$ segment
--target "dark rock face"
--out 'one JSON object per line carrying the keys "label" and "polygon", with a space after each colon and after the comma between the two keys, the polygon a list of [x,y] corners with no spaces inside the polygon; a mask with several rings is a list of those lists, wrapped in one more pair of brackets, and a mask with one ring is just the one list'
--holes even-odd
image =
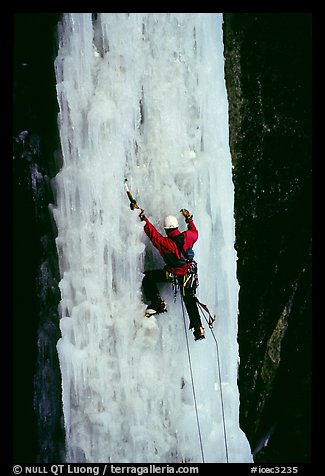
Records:
{"label": "dark rock face", "polygon": [[58,309],[60,295],[58,286],[59,274],[55,242],[56,230],[48,208],[54,201],[50,179],[58,172],[60,165],[56,159],[59,150],[55,80],[53,63],[55,55],[55,31],[58,14],[16,14],[14,20],[13,165],[13,313],[14,320],[13,379],[13,461],[21,463],[60,462],[64,449],[64,439],[60,372],[56,344],[60,335]]}
{"label": "dark rock face", "polygon": [[257,462],[310,462],[311,332],[311,14],[224,14],[224,34],[227,89],[229,100],[230,143],[234,168],[236,233],[236,248],[238,256],[238,278],[240,286],[239,305],[239,333],[238,337],[240,353],[239,383],[241,407],[240,412],[241,426],[249,440]]}

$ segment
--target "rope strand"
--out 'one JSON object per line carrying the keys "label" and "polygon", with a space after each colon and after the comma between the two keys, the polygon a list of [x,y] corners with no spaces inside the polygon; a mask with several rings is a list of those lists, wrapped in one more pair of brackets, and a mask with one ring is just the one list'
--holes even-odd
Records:
{"label": "rope strand", "polygon": [[200,425],[198,414],[196,397],[194,383],[192,368],[191,359],[190,355],[188,339],[186,323],[185,316],[184,308],[183,297],[181,299],[182,307],[183,319],[185,332],[188,356],[191,379],[193,395],[195,410],[197,423],[199,439],[200,443],[202,459],[202,462],[205,463],[204,456],[202,440],[201,434]]}
{"label": "rope strand", "polygon": [[225,422],[224,403],[222,387],[221,378],[220,362],[219,353],[218,343],[212,328],[202,310],[202,309],[199,308],[202,315],[209,326],[216,345],[216,349],[218,366],[218,374],[220,390],[221,406],[222,414],[223,428],[225,447],[226,459],[227,463],[229,463],[228,452],[228,448],[226,430]]}

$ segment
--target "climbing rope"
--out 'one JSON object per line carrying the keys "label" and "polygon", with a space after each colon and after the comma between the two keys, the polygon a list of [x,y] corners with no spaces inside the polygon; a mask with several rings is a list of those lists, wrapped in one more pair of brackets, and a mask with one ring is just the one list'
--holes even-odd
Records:
{"label": "climbing rope", "polygon": [[[222,415],[223,427],[224,439],[225,447],[226,459],[227,463],[229,463],[228,452],[228,447],[226,429],[225,422],[224,403],[222,387],[221,376],[220,363],[219,352],[218,343],[212,328],[212,324],[210,320],[208,321],[201,308],[202,307],[203,307],[199,301],[197,302],[200,304],[199,309],[202,315],[207,323],[209,327],[216,345],[217,360],[218,366],[218,373],[220,392],[221,405]],[[210,312],[209,315],[210,317]]]}
{"label": "climbing rope", "polygon": [[[225,421],[224,400],[223,395],[221,375],[221,369],[219,353],[219,348],[217,340],[212,327],[216,317],[212,317],[212,316],[209,310],[206,305],[202,303],[196,298],[197,303],[201,314],[208,325],[216,345],[216,349],[218,370],[218,376],[220,391],[221,409],[222,415],[223,429],[226,460],[229,464],[228,448],[226,428]],[[179,288],[181,297],[182,309],[184,326],[186,339],[187,349],[189,364],[195,408],[197,424],[202,456],[202,460],[204,463],[204,457],[202,440],[199,419],[198,414],[197,405],[194,382],[189,346],[186,322],[184,308],[184,300],[182,291],[181,287],[174,276],[171,276],[171,280],[173,285],[174,293],[174,299],[176,302],[177,288]],[[203,310],[208,314],[209,318],[208,320],[203,312]]]}
{"label": "climbing rope", "polygon": [[200,425],[198,414],[197,404],[196,397],[194,382],[193,376],[191,359],[190,355],[188,338],[186,322],[184,309],[183,296],[181,299],[182,307],[183,319],[185,331],[186,340],[188,357],[189,362],[189,366],[191,378],[193,396],[195,409],[199,438],[201,450],[202,460],[203,464],[205,462],[204,457],[203,447],[202,440]]}

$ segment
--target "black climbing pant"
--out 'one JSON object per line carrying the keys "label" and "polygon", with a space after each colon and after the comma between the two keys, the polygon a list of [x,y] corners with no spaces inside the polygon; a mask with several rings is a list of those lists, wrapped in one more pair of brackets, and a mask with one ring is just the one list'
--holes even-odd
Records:
{"label": "black climbing pant", "polygon": [[[156,301],[160,296],[156,283],[171,283],[172,281],[170,276],[168,272],[164,269],[157,270],[150,270],[144,272],[145,275],[142,282],[143,289],[146,299],[152,303]],[[197,299],[194,293],[183,287],[183,276],[174,275],[176,278],[180,287],[185,306],[189,317],[190,323],[189,328],[197,328],[202,325],[197,305]]]}

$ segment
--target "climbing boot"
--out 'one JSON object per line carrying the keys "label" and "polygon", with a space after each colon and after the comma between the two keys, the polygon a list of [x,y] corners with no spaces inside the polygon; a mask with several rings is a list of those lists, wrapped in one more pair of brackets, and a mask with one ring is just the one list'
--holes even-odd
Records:
{"label": "climbing boot", "polygon": [[205,338],[204,330],[202,326],[199,326],[198,328],[194,330],[193,334],[194,336],[194,340],[200,340]]}
{"label": "climbing boot", "polygon": [[147,317],[151,317],[151,316],[165,312],[167,312],[167,306],[165,301],[160,298],[157,298],[154,302],[149,305],[148,306],[146,310],[145,315]]}

